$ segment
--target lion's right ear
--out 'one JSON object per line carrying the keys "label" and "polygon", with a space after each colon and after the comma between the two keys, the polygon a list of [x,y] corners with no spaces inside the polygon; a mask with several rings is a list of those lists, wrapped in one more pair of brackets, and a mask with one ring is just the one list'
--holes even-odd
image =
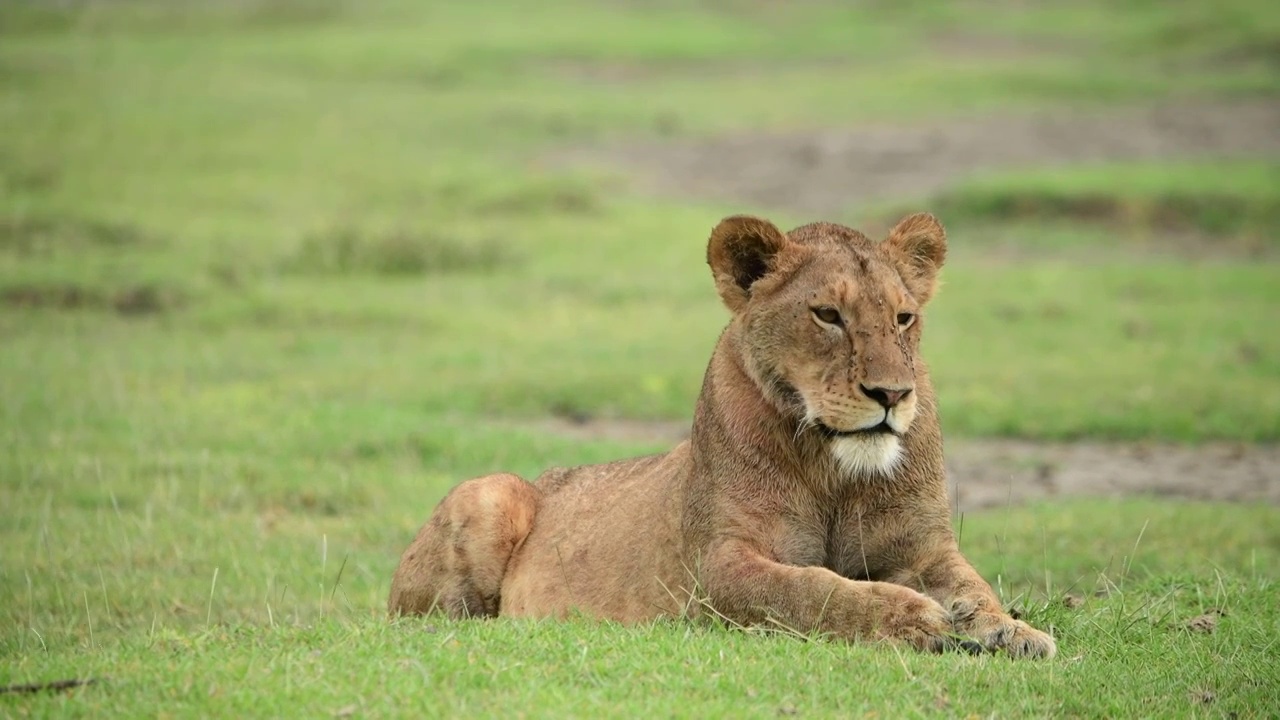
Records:
{"label": "lion's right ear", "polygon": [[745,305],[750,296],[751,286],[773,269],[775,257],[789,242],[785,234],[769,221],[754,216],[738,215],[725,218],[713,230],[708,243],[707,259],[713,273],[718,292],[726,306],[735,314]]}
{"label": "lion's right ear", "polygon": [[922,212],[903,218],[891,231],[885,243],[897,256],[900,273],[909,290],[921,304],[927,303],[937,289],[937,276],[945,260],[947,248],[945,230],[935,216]]}

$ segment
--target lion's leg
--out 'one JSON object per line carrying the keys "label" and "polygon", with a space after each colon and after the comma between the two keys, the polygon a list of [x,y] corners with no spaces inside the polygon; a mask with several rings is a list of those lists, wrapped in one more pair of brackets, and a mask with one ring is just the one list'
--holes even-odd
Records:
{"label": "lion's leg", "polygon": [[929,559],[917,569],[901,573],[889,580],[913,587],[918,587],[951,611],[955,631],[975,639],[987,649],[1005,651],[1015,657],[1046,658],[1055,655],[1056,645],[1052,637],[1011,616],[1003,610],[999,599],[989,585],[955,547],[928,554]]}
{"label": "lion's leg", "polygon": [[538,504],[539,492],[535,486],[512,474],[496,474],[466,481],[452,490],[441,502],[404,553],[392,581],[388,607],[391,614],[425,614],[438,609],[453,617],[497,615],[502,582],[509,560],[522,544],[531,529]]}
{"label": "lion's leg", "polygon": [[700,576],[704,590],[713,609],[730,620],[745,625],[773,623],[804,633],[815,632],[828,633],[845,640],[887,640],[905,642],[921,650],[940,651],[949,646],[950,621],[948,612],[934,600],[906,587],[887,583],[849,580],[825,568],[788,566],[771,560],[745,542],[727,541],[712,547],[703,563]]}

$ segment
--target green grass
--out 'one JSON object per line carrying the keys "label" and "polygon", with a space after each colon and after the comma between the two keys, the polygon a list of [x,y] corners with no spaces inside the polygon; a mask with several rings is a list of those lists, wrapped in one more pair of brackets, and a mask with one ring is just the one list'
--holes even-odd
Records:
{"label": "green grass", "polygon": [[[926,3],[702,5],[554,2],[532,14],[513,5],[259,1],[211,3],[1,3],[0,10],[0,249],[0,684],[94,675],[104,682],[63,696],[0,696],[0,715],[357,715],[498,713],[515,707],[530,715],[810,715],[1274,715],[1280,515],[1272,507],[1085,501],[994,511],[963,519],[964,547],[1007,599],[1060,637],[1058,660],[1014,665],[999,658],[927,657],[675,623],[628,629],[592,624],[386,622],[380,611],[398,554],[434,503],[460,478],[502,468],[531,476],[548,465],[602,461],[662,447],[566,439],[539,429],[547,414],[687,419],[724,314],[705,266],[705,237],[720,216],[743,210],[767,212],[786,225],[811,220],[781,211],[631,197],[613,177],[548,171],[540,159],[559,146],[632,137],[678,136],[1168,99],[1276,96],[1275,15],[1267,4],[1240,0],[1207,11],[1195,3],[1044,3],[991,12]],[[952,260],[927,322],[926,345],[949,438],[995,435],[1054,438],[1280,441],[1280,340],[1267,324],[1279,306],[1275,163],[1263,158],[1025,171],[976,178],[926,201],[951,228]],[[1178,624],[1213,607],[1228,609],[1214,634],[1191,633]],[[992,52],[953,53],[956,36],[994,47]],[[1089,597],[1077,610],[1059,602],[1066,591]],[[1117,210],[1081,219],[1080,204]]]}
{"label": "green grass", "polygon": [[[1214,81],[1149,69],[1156,85],[1128,86],[1122,76],[1147,65],[1119,60],[1137,54],[1154,65],[1201,56],[1198,42],[1168,44],[1140,29],[1181,26],[1200,16],[1193,4],[1139,6],[1107,23],[1095,22],[1100,5],[1003,18],[1005,33],[1061,33],[1065,14],[1095,31],[1075,49],[1018,59],[938,56],[937,37],[977,32],[982,17],[909,7],[641,11],[626,5],[554,4],[532,19],[497,5],[473,8],[248,2],[216,8],[158,3],[8,6],[0,71],[0,125],[24,129],[0,138],[0,299],[0,322],[21,352],[0,359],[8,381],[28,388],[26,364],[43,365],[121,331],[214,397],[190,348],[207,357],[235,355],[240,344],[305,329],[319,381],[287,354],[259,352],[262,370],[247,389],[337,382],[428,411],[535,416],[555,410],[650,417],[688,417],[712,340],[723,320],[703,263],[704,240],[713,221],[737,208],[644,201],[625,196],[606,178],[547,173],[535,161],[544,149],[616,135],[703,132],[1084,102],[1079,91],[1054,86],[1055,76],[1114,84],[1123,99],[1237,92],[1241,69],[1228,63],[1206,65]],[[1271,267],[1230,260],[1208,269],[1138,257],[1098,269],[1071,256],[1098,247],[1160,247],[1159,221],[1189,213],[1189,226],[1272,246],[1276,231],[1274,165],[1182,162],[979,179],[931,202],[952,227],[953,257],[928,341],[951,433],[1065,437],[1092,435],[1184,440],[1280,438],[1275,341],[1254,322],[1278,305]],[[1115,209],[1127,222],[1100,232],[1060,217],[1081,202]],[[1207,377],[1228,377],[1252,390],[1225,404]],[[1231,16],[1260,17],[1244,43],[1269,26],[1263,6],[1240,2]],[[372,358],[348,357],[354,336],[387,349]],[[1024,262],[991,266],[999,244],[1023,249]],[[108,313],[163,317],[118,328]],[[518,361],[486,356],[489,341],[518,351]],[[54,415],[20,418],[37,435]],[[76,333],[51,332],[70,308]],[[578,68],[606,68],[605,80],[584,78]],[[164,340],[171,332],[193,336],[176,346]],[[1189,281],[1198,294],[1169,293]]]}
{"label": "green grass", "polygon": [[[318,508],[283,511],[250,507],[209,511],[234,491],[211,469],[208,481],[184,495],[161,481],[142,501],[150,510],[135,514],[126,498],[118,511],[104,498],[53,514],[34,513],[6,532],[6,545],[33,559],[3,601],[15,631],[5,639],[1,683],[81,677],[103,678],[101,683],[64,696],[0,698],[8,714],[323,715],[353,706],[361,715],[525,712],[528,716],[769,716],[792,709],[804,715],[843,716],[876,710],[882,715],[1118,716],[1220,713],[1259,718],[1275,711],[1275,634],[1280,625],[1273,578],[1280,569],[1279,513],[1274,509],[1132,501],[1115,504],[1069,502],[965,517],[962,543],[977,565],[1032,622],[1055,630],[1060,656],[1044,663],[1015,663],[999,657],[926,656],[880,648],[809,642],[679,621],[628,628],[582,621],[564,624],[509,621],[450,622],[436,618],[387,623],[378,610],[399,544],[419,515],[403,501],[421,481],[388,473],[366,506],[342,502],[336,516]],[[1223,610],[1214,633],[1191,632],[1188,619]],[[1067,594],[1084,599],[1079,608],[1062,604]]]}

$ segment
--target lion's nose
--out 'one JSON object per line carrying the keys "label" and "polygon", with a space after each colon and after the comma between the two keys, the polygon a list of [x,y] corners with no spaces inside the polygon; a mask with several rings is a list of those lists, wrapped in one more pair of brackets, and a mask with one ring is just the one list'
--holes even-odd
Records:
{"label": "lion's nose", "polygon": [[886,409],[894,408],[904,398],[912,392],[911,388],[901,389],[893,389],[876,387],[874,388],[869,388],[864,385],[860,387],[868,397],[874,400]]}

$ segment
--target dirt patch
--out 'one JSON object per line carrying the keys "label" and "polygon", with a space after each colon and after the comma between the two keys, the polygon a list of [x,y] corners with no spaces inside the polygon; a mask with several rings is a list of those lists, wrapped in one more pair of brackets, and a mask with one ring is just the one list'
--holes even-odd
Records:
{"label": "dirt patch", "polygon": [[1197,446],[1137,443],[1041,443],[1012,440],[968,440],[947,442],[947,463],[953,492],[961,511],[1017,504],[1059,496],[1122,497],[1140,495],[1214,501],[1261,502],[1280,505],[1280,446],[1218,443]]}
{"label": "dirt patch", "polygon": [[[1158,443],[1048,443],[1004,439],[998,440],[947,440],[947,466],[952,493],[960,512],[1015,505],[1061,496],[1128,497],[1138,495],[1216,501],[1280,503],[1280,446],[1230,443],[1213,443],[1195,446]],[[541,422],[538,428],[572,438],[672,445],[689,436],[688,422],[651,422],[628,420],[599,420],[575,421],[559,419]]]}
{"label": "dirt patch", "polygon": [[1173,103],[1115,111],[1059,110],[960,118],[905,124],[797,132],[745,133],[720,138],[633,142],[600,147],[582,147],[562,150],[552,162],[571,166],[622,169],[634,174],[640,189],[662,196],[685,199],[692,197],[739,206],[753,211],[788,210],[815,218],[842,218],[854,207],[891,199],[928,197],[976,172],[1116,161],[1280,157],[1280,99],[1255,99],[1238,101]]}

